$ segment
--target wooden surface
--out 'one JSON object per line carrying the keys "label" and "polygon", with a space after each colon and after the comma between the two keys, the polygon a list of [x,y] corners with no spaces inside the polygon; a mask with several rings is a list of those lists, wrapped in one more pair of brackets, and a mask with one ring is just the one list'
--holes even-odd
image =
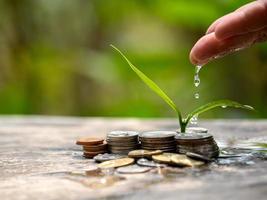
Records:
{"label": "wooden surface", "polygon": [[[267,160],[259,160],[243,165],[218,165],[214,163],[204,170],[192,169],[183,169],[180,173],[165,177],[161,174],[151,174],[129,175],[121,176],[125,179],[108,187],[98,188],[91,187],[90,181],[100,181],[96,178],[74,175],[69,172],[81,171],[95,165],[93,161],[82,158],[80,148],[75,145],[75,140],[82,136],[104,136],[108,131],[122,129],[143,131],[148,130],[177,130],[177,120],[156,120],[91,118],[34,117],[0,117],[0,192],[1,200],[24,199],[96,199],[182,199],[188,200],[193,199],[267,199]],[[266,139],[267,135],[267,120],[256,121],[242,120],[217,120],[213,121],[204,121],[199,124],[209,129],[217,141],[221,142],[225,141],[229,143],[236,141],[254,138],[257,140]]]}

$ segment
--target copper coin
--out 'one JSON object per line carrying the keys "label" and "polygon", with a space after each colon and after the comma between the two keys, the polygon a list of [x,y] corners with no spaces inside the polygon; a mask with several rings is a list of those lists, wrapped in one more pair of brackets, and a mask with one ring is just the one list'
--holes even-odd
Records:
{"label": "copper coin", "polygon": [[103,144],[104,140],[103,138],[97,138],[89,137],[87,138],[81,138],[76,141],[77,146],[78,145],[82,145],[89,146]]}
{"label": "copper coin", "polygon": [[97,152],[85,152],[84,151],[83,156],[87,158],[92,158],[99,154],[102,154],[107,152],[105,151],[101,151]]}
{"label": "copper coin", "polygon": [[93,152],[105,150],[107,149],[107,145],[105,142],[104,144],[96,145],[92,146],[94,145],[90,146],[83,146],[83,149],[84,151]]}

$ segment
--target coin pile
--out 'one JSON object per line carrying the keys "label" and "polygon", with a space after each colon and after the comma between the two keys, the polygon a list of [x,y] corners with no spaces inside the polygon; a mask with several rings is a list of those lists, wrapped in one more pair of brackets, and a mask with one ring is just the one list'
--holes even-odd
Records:
{"label": "coin pile", "polygon": [[150,131],[148,132],[144,132],[140,134],[139,135],[139,139],[141,143],[141,148],[147,150],[160,150],[163,152],[174,152],[176,149],[175,135],[178,133],[171,131]]}
{"label": "coin pile", "polygon": [[188,152],[199,154],[205,156],[209,158],[214,158],[218,157],[219,153],[219,148],[212,135],[211,135],[207,133],[201,133],[191,132],[186,134],[178,133],[175,137],[177,145],[177,150],[176,148],[177,153],[185,154]]}
{"label": "coin pile", "polygon": [[107,145],[105,141],[104,143],[104,139],[100,138],[81,138],[76,141],[77,146],[78,145],[82,145],[83,147],[83,156],[86,158],[92,158],[97,155],[100,154],[106,153],[107,151]]}
{"label": "coin pile", "polygon": [[138,132],[132,131],[113,131],[109,133],[108,132],[107,139],[108,149],[111,153],[116,154],[127,154],[131,151],[139,148],[138,136]]}

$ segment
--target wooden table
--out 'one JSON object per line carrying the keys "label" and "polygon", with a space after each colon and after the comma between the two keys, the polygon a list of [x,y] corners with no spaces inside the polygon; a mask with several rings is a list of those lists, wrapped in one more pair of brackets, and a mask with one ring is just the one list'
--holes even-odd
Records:
{"label": "wooden table", "polygon": [[[184,169],[179,173],[166,177],[161,174],[122,175],[125,179],[107,187],[90,187],[91,181],[99,181],[100,177],[94,178],[75,174],[96,164],[92,160],[84,159],[81,155],[80,147],[75,145],[75,140],[82,136],[104,136],[108,131],[122,129],[143,131],[148,130],[177,130],[177,121],[172,119],[141,119],[85,118],[33,116],[29,117],[23,116],[1,116],[0,121],[0,200],[25,199],[43,199],[47,200],[54,199],[135,199],[210,199],[251,199],[267,199],[267,160],[261,160],[245,165],[218,165],[214,163],[204,170],[192,169]],[[217,141],[226,141],[230,143],[236,140],[262,137],[266,142],[267,132],[267,120],[211,120],[199,122],[201,126],[208,128]]]}

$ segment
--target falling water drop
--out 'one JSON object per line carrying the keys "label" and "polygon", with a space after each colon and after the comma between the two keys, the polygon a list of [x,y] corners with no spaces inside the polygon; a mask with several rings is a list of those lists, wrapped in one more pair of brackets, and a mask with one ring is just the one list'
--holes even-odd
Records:
{"label": "falling water drop", "polygon": [[198,74],[197,73],[194,77],[194,83],[195,87],[198,87],[200,83],[200,79]]}
{"label": "falling water drop", "polygon": [[195,73],[198,74],[200,70],[202,67],[203,66],[197,65],[195,69]]}
{"label": "falling water drop", "polygon": [[[202,66],[199,65],[195,67],[194,83],[194,86],[197,88],[200,84],[200,82],[199,73]],[[191,124],[196,125],[197,125],[198,121],[198,116],[196,115],[192,117],[190,121]],[[194,95],[195,100],[196,99],[199,99],[200,96],[198,92],[197,91]]]}

